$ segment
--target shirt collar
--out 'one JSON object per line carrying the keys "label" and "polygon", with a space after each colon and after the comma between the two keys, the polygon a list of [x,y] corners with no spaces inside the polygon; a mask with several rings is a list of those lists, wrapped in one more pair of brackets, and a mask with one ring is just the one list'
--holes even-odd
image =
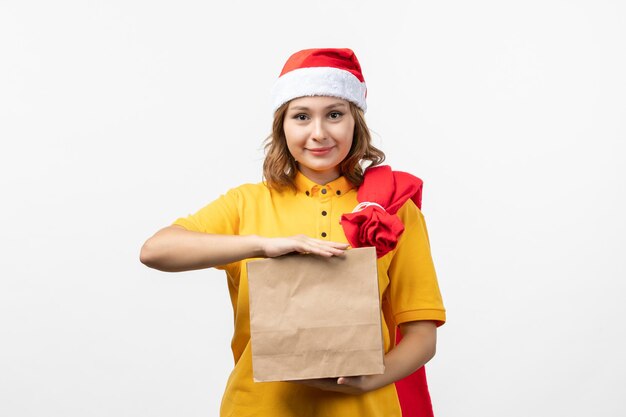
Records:
{"label": "shirt collar", "polygon": [[306,194],[308,196],[315,196],[319,194],[322,189],[326,189],[326,195],[340,196],[344,195],[355,187],[343,176],[342,176],[324,185],[317,184],[298,171],[295,178],[295,182],[298,192]]}

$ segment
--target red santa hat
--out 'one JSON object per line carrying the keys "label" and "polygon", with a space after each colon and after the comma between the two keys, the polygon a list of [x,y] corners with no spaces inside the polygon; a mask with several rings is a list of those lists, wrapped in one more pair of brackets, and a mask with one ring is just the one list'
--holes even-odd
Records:
{"label": "red santa hat", "polygon": [[324,49],[308,49],[297,52],[288,59],[278,79],[274,85],[271,94],[272,110],[275,111],[285,103],[295,98],[307,96],[329,96],[341,98],[353,103],[366,112],[366,87],[360,65],[353,51],[349,49],[342,49],[326,48]]}

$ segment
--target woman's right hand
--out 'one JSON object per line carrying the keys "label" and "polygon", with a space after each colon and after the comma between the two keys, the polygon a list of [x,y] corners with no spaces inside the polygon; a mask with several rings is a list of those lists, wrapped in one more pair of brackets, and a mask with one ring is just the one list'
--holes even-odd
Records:
{"label": "woman's right hand", "polygon": [[237,235],[225,235],[211,234],[189,231],[180,226],[175,225],[162,229],[144,243],[140,256],[141,262],[150,267],[164,271],[173,272],[208,268],[227,264],[249,258],[264,257],[275,257],[294,252],[306,254],[313,254],[326,257],[342,255],[349,245],[344,243],[330,242],[312,238],[304,235],[285,237],[271,238],[252,235],[241,236]]}
{"label": "woman's right hand", "polygon": [[263,253],[265,257],[275,257],[295,252],[305,254],[312,254],[327,257],[338,256],[342,255],[349,246],[349,244],[345,243],[334,242],[315,239],[305,235],[295,235],[297,236],[274,238],[262,238],[262,243]]}

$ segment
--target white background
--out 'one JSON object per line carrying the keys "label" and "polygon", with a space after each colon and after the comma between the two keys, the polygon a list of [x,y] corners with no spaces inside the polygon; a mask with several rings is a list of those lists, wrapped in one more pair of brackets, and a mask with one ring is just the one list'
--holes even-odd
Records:
{"label": "white background", "polygon": [[625,154],[626,126],[626,3],[619,1],[422,1],[395,5],[369,1],[263,2],[149,1],[0,1],[0,219],[0,416],[215,416],[232,362],[230,347],[232,319],[224,275],[216,270],[168,274],[146,268],[137,261],[141,244],[158,229],[198,209],[234,185],[261,181],[262,141],[270,130],[269,90],[287,57],[297,50],[312,47],[351,47],[360,59],[368,86],[368,122],[393,168],[412,172],[425,180],[424,207],[449,322],[439,330],[438,354],[427,367],[436,416],[626,416],[625,314],[626,184]]}

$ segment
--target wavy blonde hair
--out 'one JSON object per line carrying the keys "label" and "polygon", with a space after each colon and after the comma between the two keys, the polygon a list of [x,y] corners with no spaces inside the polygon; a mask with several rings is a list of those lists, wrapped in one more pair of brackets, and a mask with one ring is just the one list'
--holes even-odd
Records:
{"label": "wavy blonde hair", "polygon": [[[263,176],[268,187],[281,191],[287,188],[296,191],[295,178],[298,170],[296,162],[287,147],[283,125],[289,102],[277,109],[274,116],[272,132],[265,140],[265,159],[263,165]],[[340,173],[354,185],[358,187],[362,183],[364,170],[368,167],[381,164],[385,158],[385,154],[371,143],[371,135],[365,120],[363,111],[353,103],[349,101],[350,111],[355,121],[353,139],[350,151],[340,165]],[[362,165],[366,161],[371,163],[366,166]]]}

